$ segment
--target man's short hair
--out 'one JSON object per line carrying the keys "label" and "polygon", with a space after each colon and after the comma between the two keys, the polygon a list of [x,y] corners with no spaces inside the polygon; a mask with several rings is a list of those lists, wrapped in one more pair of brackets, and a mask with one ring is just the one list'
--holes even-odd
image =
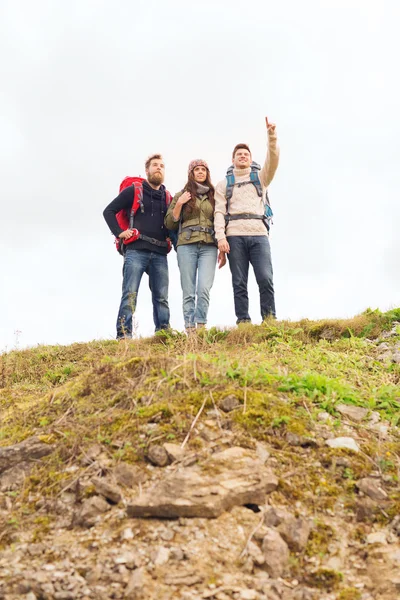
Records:
{"label": "man's short hair", "polygon": [[153,154],[148,157],[145,163],[145,170],[148,170],[150,166],[152,160],[163,160],[163,158],[161,154],[157,153],[158,154]]}
{"label": "man's short hair", "polygon": [[240,143],[235,146],[235,147],[232,154],[232,159],[234,158],[237,150],[242,149],[246,149],[250,154],[251,156],[251,152],[250,149],[248,145],[244,143]]}

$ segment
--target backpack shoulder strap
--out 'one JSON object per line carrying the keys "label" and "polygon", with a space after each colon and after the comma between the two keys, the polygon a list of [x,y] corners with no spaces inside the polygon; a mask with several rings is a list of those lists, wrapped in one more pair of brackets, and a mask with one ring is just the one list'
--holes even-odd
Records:
{"label": "backpack shoulder strap", "polygon": [[226,194],[225,194],[227,202],[227,214],[229,214],[230,205],[230,201],[232,197],[232,196],[235,183],[234,171],[233,173],[234,168],[232,164],[228,169],[226,173]]}
{"label": "backpack shoulder strap", "polygon": [[134,190],[133,201],[131,211],[129,217],[129,226],[131,230],[133,228],[134,220],[134,216],[137,211],[140,207],[141,212],[144,213],[143,196],[143,187],[142,183],[136,183],[138,182],[132,184]]}
{"label": "backpack shoulder strap", "polygon": [[260,198],[262,198],[263,194],[262,185],[259,176],[259,172],[261,168],[259,164],[253,161],[251,164],[250,180],[254,185]]}

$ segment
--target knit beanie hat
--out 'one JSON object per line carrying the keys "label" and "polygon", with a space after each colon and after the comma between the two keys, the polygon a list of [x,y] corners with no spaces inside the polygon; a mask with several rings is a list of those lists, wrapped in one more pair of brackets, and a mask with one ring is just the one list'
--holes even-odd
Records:
{"label": "knit beanie hat", "polygon": [[200,166],[204,166],[209,172],[209,168],[208,165],[206,161],[201,159],[194,159],[189,163],[188,172],[188,176],[193,171],[195,167]]}

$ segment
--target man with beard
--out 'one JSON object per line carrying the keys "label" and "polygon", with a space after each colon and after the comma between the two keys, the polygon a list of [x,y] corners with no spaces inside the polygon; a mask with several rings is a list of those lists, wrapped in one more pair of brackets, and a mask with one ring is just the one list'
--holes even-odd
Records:
{"label": "man with beard", "polygon": [[231,273],[237,324],[251,321],[249,313],[248,284],[249,265],[252,265],[259,289],[261,314],[263,320],[269,316],[276,317],[275,308],[272,265],[269,238],[269,225],[265,214],[266,190],[273,178],[279,162],[279,149],[277,145],[277,138],[274,124],[270,124],[266,117],[266,124],[268,136],[268,152],[263,166],[259,171],[259,165],[252,163],[252,156],[248,145],[242,143],[235,146],[232,156],[233,168],[228,171],[233,179],[227,200],[227,190],[228,178],[218,183],[215,192],[215,218],[214,223],[219,252],[228,254]]}
{"label": "man with beard", "polygon": [[[123,272],[122,296],[117,321],[117,339],[132,338],[132,316],[136,306],[138,293],[142,275],[147,272],[149,278],[149,283],[152,295],[153,309],[153,317],[156,331],[168,328],[170,315],[168,301],[168,287],[169,283],[167,258],[168,244],[166,240],[168,232],[164,225],[164,218],[167,210],[166,199],[166,190],[163,184],[165,171],[164,161],[160,154],[152,154],[145,163],[146,180],[143,181],[143,194],[141,207],[134,215],[134,226],[143,237],[125,245]],[[129,186],[122,191],[104,210],[103,215],[112,233],[123,241],[131,238],[135,232],[131,229],[122,230],[116,218],[117,213],[124,210],[129,214],[132,208],[134,192],[133,187]]]}

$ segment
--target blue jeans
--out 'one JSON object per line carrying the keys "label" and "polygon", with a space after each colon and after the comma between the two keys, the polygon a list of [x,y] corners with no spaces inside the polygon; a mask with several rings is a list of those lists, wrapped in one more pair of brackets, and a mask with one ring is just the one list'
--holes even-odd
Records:
{"label": "blue jeans", "polygon": [[209,305],[210,291],[214,281],[215,272],[217,257],[217,246],[200,243],[192,243],[178,246],[177,251],[178,264],[180,272],[181,281],[181,285],[183,293],[183,315],[186,328],[195,327],[196,323],[204,325],[207,321],[207,317]]}
{"label": "blue jeans", "polygon": [[153,317],[156,331],[168,328],[169,324],[170,313],[168,303],[168,287],[169,281],[167,256],[158,253],[145,250],[136,250],[128,246],[124,257],[122,295],[117,321],[117,339],[124,337],[132,337],[132,316],[136,307],[139,288],[142,276],[146,272],[149,276],[149,285],[152,293],[153,313]]}
{"label": "blue jeans", "polygon": [[275,306],[273,282],[273,271],[272,267],[270,245],[268,237],[264,236],[229,236],[227,239],[230,246],[230,251],[228,258],[231,272],[234,295],[235,312],[237,319],[237,323],[242,322],[251,321],[248,310],[249,309],[248,290],[248,279],[249,263],[253,266],[254,272],[259,289],[260,296],[261,316],[263,319],[271,315],[275,317]]}

